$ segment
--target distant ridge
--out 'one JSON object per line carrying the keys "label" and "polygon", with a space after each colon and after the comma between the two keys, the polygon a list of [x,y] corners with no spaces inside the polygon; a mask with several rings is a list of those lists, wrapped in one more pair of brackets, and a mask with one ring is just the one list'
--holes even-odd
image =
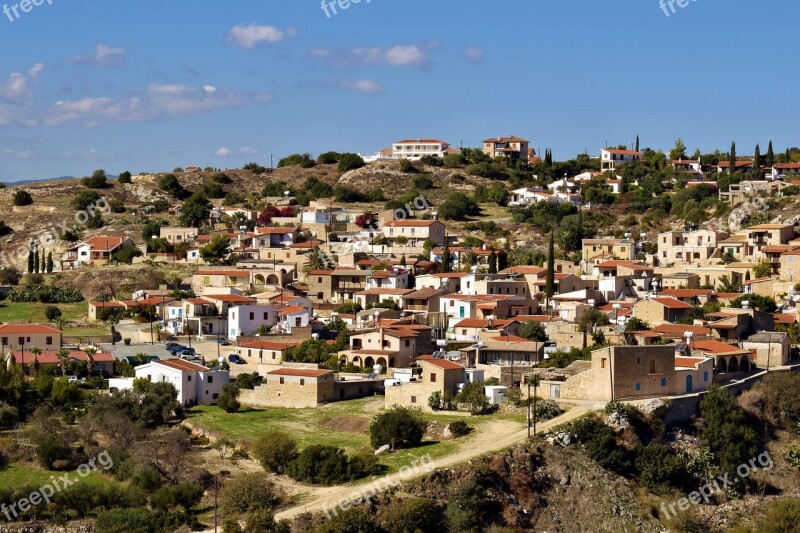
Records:
{"label": "distant ridge", "polygon": [[[17,186],[30,184],[35,183],[61,181],[63,180],[78,179],[74,176],[62,176],[55,178],[31,179],[15,181],[2,181],[8,186]],[[118,176],[107,175],[107,179],[114,180],[118,178]]]}

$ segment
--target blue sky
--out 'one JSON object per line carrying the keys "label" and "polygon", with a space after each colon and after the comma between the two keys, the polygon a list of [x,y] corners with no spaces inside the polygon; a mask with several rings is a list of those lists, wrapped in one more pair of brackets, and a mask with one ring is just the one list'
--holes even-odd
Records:
{"label": "blue sky", "polygon": [[484,137],[513,133],[530,139],[536,148],[551,147],[559,160],[587,150],[596,154],[604,144],[632,143],[638,133],[643,146],[668,149],[680,135],[690,149],[727,150],[734,139],[741,155],[772,139],[778,151],[798,144],[798,108],[793,103],[798,84],[796,25],[800,17],[800,3],[793,1],[695,0],[666,17],[657,0],[505,0],[498,2],[442,0],[364,0],[327,18],[318,0],[172,0],[104,1],[46,0],[26,13],[0,15],[0,181],[86,175],[101,167],[112,173],[167,170],[188,165],[234,167],[253,160],[264,164],[292,152],[352,151],[370,154],[404,137],[438,137],[454,145],[477,146]]}

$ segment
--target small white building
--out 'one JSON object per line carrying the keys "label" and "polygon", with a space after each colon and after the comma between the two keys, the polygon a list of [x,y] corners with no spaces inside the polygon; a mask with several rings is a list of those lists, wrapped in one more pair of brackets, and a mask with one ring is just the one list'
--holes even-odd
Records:
{"label": "small white building", "polygon": [[503,403],[507,400],[508,388],[509,387],[503,386],[496,385],[498,386],[485,386],[485,393],[489,401],[490,405],[498,405]]}
{"label": "small white building", "polygon": [[632,150],[614,149],[605,148],[601,150],[601,163],[603,171],[617,171],[623,164],[641,160],[642,157],[640,152]]}
{"label": "small white building", "polygon": [[[213,370],[201,365],[178,359],[167,359],[169,360],[156,361],[135,367],[135,378],[144,378],[153,383],[171,383],[178,392],[177,401],[185,406],[204,404],[215,404],[223,387],[230,381],[229,370]],[[109,380],[109,390],[119,390],[132,389],[134,378],[117,378]]]}
{"label": "small white building", "polygon": [[263,325],[274,326],[277,321],[277,314],[278,306],[272,305],[248,305],[242,306],[232,307],[228,309],[228,336],[232,341],[241,336],[251,336],[256,334]]}
{"label": "small white building", "polygon": [[277,309],[277,330],[281,333],[291,334],[293,328],[304,328],[309,326],[311,318],[311,313],[306,307],[300,306],[284,306]]}

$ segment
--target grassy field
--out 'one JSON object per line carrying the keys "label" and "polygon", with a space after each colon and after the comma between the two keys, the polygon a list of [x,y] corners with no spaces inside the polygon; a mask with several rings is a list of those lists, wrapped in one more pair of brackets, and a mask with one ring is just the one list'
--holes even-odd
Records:
{"label": "grassy field", "polygon": [[[47,320],[44,314],[44,309],[47,304],[22,302],[18,303],[7,301],[0,303],[0,322],[23,323],[46,323]],[[61,309],[63,318],[70,321],[81,320],[86,320],[88,313],[88,302],[81,302],[73,304],[54,304]]]}
{"label": "grassy field", "polygon": [[[3,468],[0,468],[0,487],[16,487],[29,485],[40,486],[50,482],[52,476],[59,477],[68,472],[58,472],[48,471],[32,465],[16,463],[13,463]],[[116,482],[94,470],[82,479],[76,472],[69,472],[69,477],[72,481],[78,479],[80,483],[85,483],[89,485],[103,485],[112,484]],[[98,466],[98,470],[102,470],[102,467]]]}
{"label": "grassy field", "polygon": [[64,336],[71,337],[87,337],[108,335],[110,333],[109,330],[101,326],[96,327],[81,327],[73,328],[65,327],[63,333]]}
{"label": "grassy field", "polygon": [[[269,431],[276,430],[284,431],[296,440],[300,449],[315,444],[329,445],[343,448],[352,453],[370,445],[367,426],[368,422],[383,406],[383,398],[368,398],[332,404],[321,408],[309,409],[243,409],[235,414],[228,414],[216,406],[201,406],[189,411],[190,422],[238,441],[250,442]],[[416,459],[430,453],[432,460],[450,454],[464,442],[464,438],[457,441],[424,441],[421,447],[410,450],[404,450],[382,457],[381,461],[392,473]],[[423,416],[426,422],[438,422],[446,424],[454,420],[464,420],[474,427],[489,419],[427,414]]]}

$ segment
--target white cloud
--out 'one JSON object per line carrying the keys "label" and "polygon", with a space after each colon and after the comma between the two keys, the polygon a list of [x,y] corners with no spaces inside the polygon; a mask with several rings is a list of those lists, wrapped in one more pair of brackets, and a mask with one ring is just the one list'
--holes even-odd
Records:
{"label": "white cloud", "polygon": [[231,155],[232,151],[228,148],[226,147],[221,147],[214,152],[215,155],[220,158],[226,158]]}
{"label": "white cloud", "polygon": [[79,100],[63,101],[57,102],[44,113],[44,124],[56,126],[72,122],[82,122],[88,127],[93,127],[110,122],[139,122],[157,120],[170,117],[187,116],[219,109],[247,107],[266,104],[272,99],[271,95],[236,91],[231,89],[218,89],[212,86],[193,87],[172,84],[152,85],[144,91],[130,97],[122,98],[115,97],[85,98]]}
{"label": "white cloud", "polygon": [[5,82],[0,81],[0,126],[23,126],[28,127],[37,125],[35,121],[28,118],[28,110],[34,99],[34,89],[29,81],[37,81],[37,77],[44,67],[42,63],[37,63],[28,70],[29,79],[26,75],[19,72],[11,73]]}
{"label": "white cloud", "polygon": [[375,47],[368,48],[360,47],[348,50],[336,51],[325,48],[310,49],[310,56],[320,58],[328,58],[333,66],[347,67],[353,63],[385,65],[395,67],[425,68],[430,64],[430,52],[438,47],[439,43],[435,41],[427,43],[404,45],[397,45],[389,48]]}
{"label": "white cloud", "polygon": [[256,155],[260,152],[259,151],[258,149],[246,146],[243,146],[237,150],[237,153],[241,155]]}
{"label": "white cloud", "polygon": [[484,54],[483,50],[476,48],[467,48],[464,53],[467,59],[472,62],[480,62],[483,58]]}
{"label": "white cloud", "polygon": [[289,28],[285,31],[273,26],[251,24],[247,26],[240,24],[231,29],[228,33],[227,43],[247,49],[253,49],[261,43],[273,44],[281,41],[288,37],[291,38],[297,34],[295,28]]}
{"label": "white cloud", "polygon": [[4,153],[7,157],[20,160],[27,160],[31,158],[35,153],[31,150],[18,150],[6,149]]}
{"label": "white cloud", "polygon": [[113,47],[103,44],[97,44],[93,55],[81,55],[73,57],[70,62],[76,64],[84,65],[92,67],[105,67],[118,68],[124,66],[125,62],[125,49]]}
{"label": "white cloud", "polygon": [[38,78],[38,76],[44,69],[44,64],[42,63],[37,63],[31,67],[28,72],[29,76],[34,79]]}
{"label": "white cloud", "polygon": [[367,79],[363,79],[363,80],[335,82],[336,86],[344,89],[348,89],[370,94],[382,91],[383,87],[375,81]]}

